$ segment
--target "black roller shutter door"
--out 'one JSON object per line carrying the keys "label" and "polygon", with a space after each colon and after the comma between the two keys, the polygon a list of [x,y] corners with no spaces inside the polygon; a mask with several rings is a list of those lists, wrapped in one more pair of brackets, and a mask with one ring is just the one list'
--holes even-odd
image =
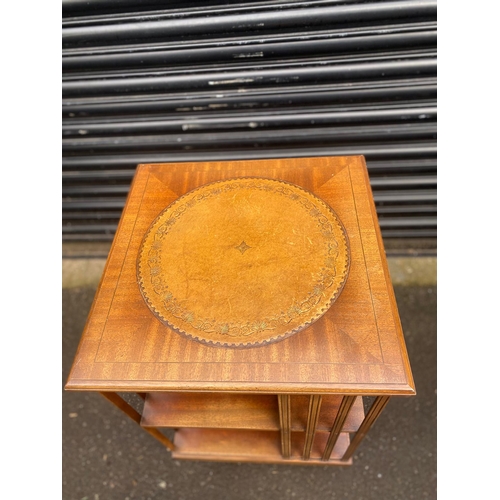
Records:
{"label": "black roller shutter door", "polygon": [[63,0],[63,102],[63,187],[63,241],[112,241],[137,163],[363,154],[366,158],[384,239],[400,238],[421,240],[436,237],[437,174],[436,152],[436,63],[436,1],[386,1],[332,0],[272,2],[168,2],[112,0]]}

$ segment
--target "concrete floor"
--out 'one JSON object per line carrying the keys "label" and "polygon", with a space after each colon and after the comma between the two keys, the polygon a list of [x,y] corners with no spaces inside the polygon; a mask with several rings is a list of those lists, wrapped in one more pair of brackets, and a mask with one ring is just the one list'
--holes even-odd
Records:
{"label": "concrete floor", "polygon": [[[248,464],[173,460],[165,448],[98,394],[62,392],[63,500],[191,499],[216,500],[284,499],[319,500],[325,499],[388,500],[433,499],[437,497],[436,420],[436,285],[424,271],[421,262],[414,268],[421,271],[408,273],[413,279],[395,281],[395,290],[417,390],[417,397],[393,398],[359,448],[350,467]],[[73,278],[71,287],[63,288],[63,386],[66,381],[97,285],[94,281],[80,286]],[[414,279],[420,275],[428,278]]]}

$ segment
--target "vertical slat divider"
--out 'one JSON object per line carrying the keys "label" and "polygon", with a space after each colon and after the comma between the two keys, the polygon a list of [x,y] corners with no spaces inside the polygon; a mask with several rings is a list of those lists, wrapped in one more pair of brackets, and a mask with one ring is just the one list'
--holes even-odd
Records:
{"label": "vertical slat divider", "polygon": [[291,422],[290,399],[290,395],[284,394],[279,394],[278,397],[280,424],[281,439],[282,453],[283,458],[290,458],[291,454]]}
{"label": "vertical slat divider", "polygon": [[373,403],[370,409],[366,415],[361,425],[350,444],[341,460],[349,460],[360,443],[389,401],[391,397],[387,396],[378,396]]}
{"label": "vertical slat divider", "polygon": [[333,424],[328,441],[325,447],[324,454],[323,452],[322,460],[327,461],[331,458],[331,454],[340,434],[345,422],[348,415],[353,405],[356,400],[356,396],[344,396],[341,403]]}
{"label": "vertical slat divider", "polygon": [[303,454],[303,459],[309,459],[314,438],[318,421],[322,398],[321,395],[311,395],[309,401],[309,408],[307,424],[306,431],[305,442]]}
{"label": "vertical slat divider", "polygon": [[[141,418],[141,414],[140,414],[122,398],[118,394],[114,392],[100,392],[101,395],[125,413],[129,417],[133,420],[140,425]],[[175,446],[170,440],[154,427],[148,428],[143,427],[143,429],[169,449],[174,451]]]}

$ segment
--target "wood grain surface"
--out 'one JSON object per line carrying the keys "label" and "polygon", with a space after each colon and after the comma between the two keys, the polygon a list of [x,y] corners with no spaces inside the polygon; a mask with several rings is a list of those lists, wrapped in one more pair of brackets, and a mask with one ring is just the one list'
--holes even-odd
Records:
{"label": "wood grain surface", "polygon": [[310,459],[303,459],[302,454],[304,446],[304,433],[292,433],[290,458],[284,460],[281,453],[280,438],[279,432],[211,429],[181,429],[175,433],[174,441],[175,449],[171,456],[176,459],[216,460],[225,461],[298,464],[303,465],[352,465],[352,460],[341,461],[349,444],[349,435],[345,433],[341,434],[333,450],[329,461],[322,461],[321,457],[328,438],[330,434],[323,432],[317,432],[311,447]]}
{"label": "wood grain surface", "polygon": [[[66,387],[70,390],[124,391],[244,391],[256,393],[292,393],[413,395],[414,385],[377,219],[364,158],[357,156],[220,162],[175,163],[138,166],[98,290],[88,318]],[[237,177],[261,177],[289,182],[309,191],[330,205],[345,227],[350,243],[350,271],[342,293],[326,314],[306,329],[282,341],[259,347],[239,350],[207,346],[181,336],[160,322],[145,304],[137,283],[136,262],[142,240],[153,220],[171,203],[189,191],[208,183]]]}
{"label": "wood grain surface", "polygon": [[[142,414],[141,426],[148,427],[180,428],[185,427],[269,430],[276,431],[280,430],[280,421],[277,395],[263,394],[229,393],[180,393],[152,392],[147,395]],[[292,395],[290,407],[290,429],[294,432],[305,431],[307,427],[309,395]],[[342,396],[323,395],[316,430],[331,431],[342,401]],[[361,397],[357,397],[342,428],[342,432],[356,432],[364,419],[363,403]]]}

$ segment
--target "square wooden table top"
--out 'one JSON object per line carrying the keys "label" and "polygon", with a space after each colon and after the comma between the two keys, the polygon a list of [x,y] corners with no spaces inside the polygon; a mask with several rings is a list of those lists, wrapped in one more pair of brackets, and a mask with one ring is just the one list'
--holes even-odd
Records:
{"label": "square wooden table top", "polygon": [[[313,393],[414,395],[415,389],[377,218],[365,162],[363,156],[349,156],[219,162],[200,162],[139,165],[136,172],[108,258],[75,358],[65,389],[93,391],[216,391],[268,393]],[[327,312],[308,327],[282,340],[261,346],[239,349],[204,344],[177,333],[154,315],[142,297],[137,274],[137,261],[143,239],[152,223],[165,208],[185,194],[208,183],[246,177],[273,179],[290,183],[311,193],[328,204],[340,219],[348,235],[350,258],[350,268],[343,290]]]}

